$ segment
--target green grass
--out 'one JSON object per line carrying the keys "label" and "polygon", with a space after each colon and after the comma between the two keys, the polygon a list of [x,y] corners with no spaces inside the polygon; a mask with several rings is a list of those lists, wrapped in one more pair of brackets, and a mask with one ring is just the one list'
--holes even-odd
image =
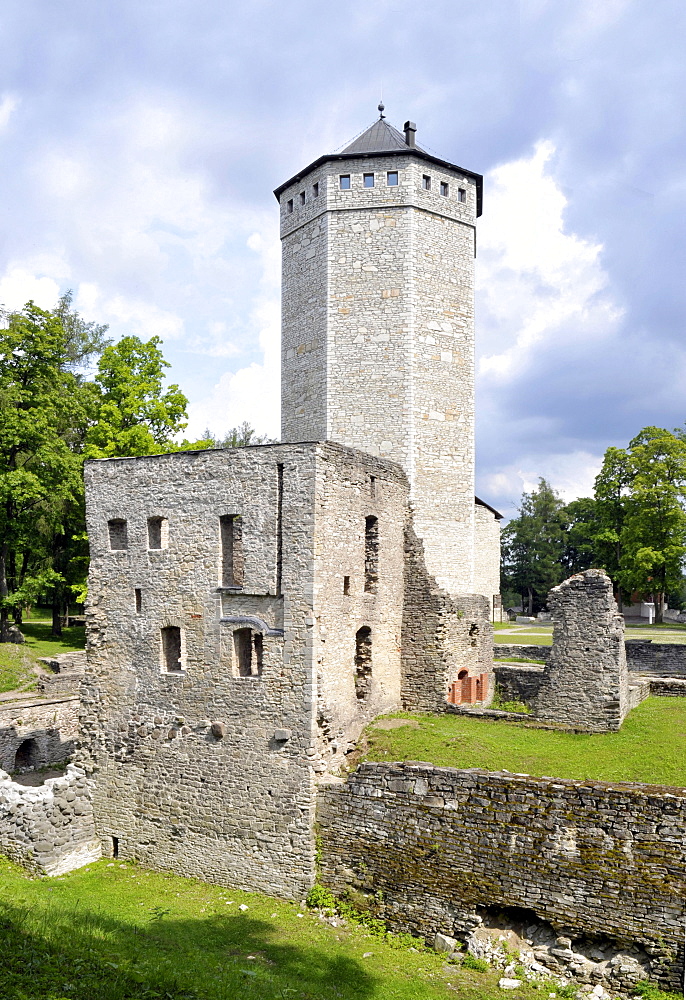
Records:
{"label": "green grass", "polygon": [[552,634],[549,630],[547,633],[521,633],[510,631],[502,631],[494,635],[494,643],[531,645],[552,646]]}
{"label": "green grass", "polygon": [[6,643],[0,644],[0,693],[15,691],[25,693],[35,690],[37,686],[37,679],[34,668],[38,663],[38,658],[83,649],[85,645],[85,630],[83,626],[75,626],[63,630],[62,637],[52,637],[50,624],[30,622],[21,624],[21,630],[27,640],[21,645]]}
{"label": "green grass", "polygon": [[[503,995],[496,985],[501,973],[459,969],[434,952],[394,947],[355,924],[333,927],[315,913],[268,897],[220,888],[180,877],[149,872],[131,864],[101,862],[59,879],[31,879],[15,865],[0,859],[0,924],[4,953],[0,968],[0,996],[5,1000],[245,1000],[438,1000],[458,995],[465,1000],[492,1000]],[[509,994],[515,998],[533,998],[548,994],[527,985]]]}
{"label": "green grass", "polygon": [[484,768],[490,770],[505,770],[539,776],[610,781],[638,781],[686,788],[686,700],[674,698],[649,698],[630,713],[619,732],[589,735],[537,729],[520,722],[482,719],[451,715],[402,715],[419,721],[419,728],[404,727],[391,730],[369,729],[368,744],[364,759],[376,761],[426,761],[440,766]]}

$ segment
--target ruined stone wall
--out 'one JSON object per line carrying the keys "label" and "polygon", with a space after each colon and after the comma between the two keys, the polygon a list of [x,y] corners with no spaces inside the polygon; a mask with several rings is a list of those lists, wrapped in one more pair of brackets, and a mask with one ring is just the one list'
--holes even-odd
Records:
{"label": "ruined stone wall", "polygon": [[500,698],[504,701],[521,701],[527,704],[533,703],[537,696],[544,677],[544,666],[521,664],[500,664],[496,662],[494,666],[495,682]]}
{"label": "ruined stone wall", "polygon": [[493,616],[493,597],[500,594],[500,568],[501,556],[500,533],[500,522],[489,508],[480,503],[476,503],[474,508],[475,524],[474,559],[474,581],[473,586],[474,592],[482,595],[488,598],[492,618]]}
{"label": "ruined stone wall", "polygon": [[378,913],[394,928],[418,934],[432,941],[436,931],[463,938],[479,923],[486,910],[500,907],[531,911],[571,939],[600,937],[639,943],[650,956],[650,974],[678,987],[683,966],[683,927],[686,914],[686,795],[683,790],[641,785],[565,781],[509,774],[433,767],[426,764],[362,764],[344,785],[329,785],[320,790],[318,814],[322,843],[321,881],[341,894],[349,887],[368,894]]}
{"label": "ruined stone wall", "polygon": [[626,645],[626,653],[628,670],[641,674],[651,674],[664,677],[677,677],[686,678],[686,645],[659,643],[655,643],[650,640],[627,640]]}
{"label": "ruined stone wall", "polygon": [[[30,766],[37,768],[63,763],[75,750],[79,727],[79,702],[76,696],[42,699],[34,696],[6,702],[0,702],[0,769],[10,773],[14,771],[17,751],[24,743],[27,757],[31,760]],[[26,741],[33,741],[27,746]]]}
{"label": "ruined stone wall", "polygon": [[101,846],[95,832],[92,804],[92,781],[88,780],[83,770],[70,764],[64,775],[48,779],[38,786],[28,786],[12,780],[4,771],[0,771],[0,852],[37,873],[55,876],[73,870],[98,859],[101,855]]}
{"label": "ruined stone wall", "polygon": [[509,644],[494,642],[493,653],[495,659],[507,659],[514,657],[537,660],[544,662],[548,660],[552,651],[552,647],[532,645]]}
{"label": "ruined stone wall", "polygon": [[[428,570],[452,593],[472,592],[474,568],[474,382],[473,275],[475,248],[476,192],[474,180],[448,168],[407,156],[355,158],[322,164],[280,193],[282,241],[284,246],[282,389],[284,439],[291,441],[325,437],[402,464],[413,489],[417,533],[425,539]],[[350,190],[341,190],[340,175],[350,175]],[[398,172],[398,185],[387,185],[388,171]],[[374,187],[364,187],[364,174],[374,175]],[[431,176],[431,190],[424,189],[423,176]],[[448,196],[440,195],[441,182],[448,184]]]}
{"label": "ruined stone wall", "polygon": [[400,651],[404,578],[404,527],[407,516],[408,483],[399,466],[344,448],[329,445],[318,463],[315,544],[314,641],[316,650],[318,706],[317,720],[322,769],[351,749],[363,726],[376,715],[400,708],[401,655]]}
{"label": "ruined stone wall", "polygon": [[533,709],[536,716],[541,719],[562,722],[594,731],[617,730],[628,711],[628,679],[624,643],[624,620],[617,608],[610,579],[604,571],[592,569],[575,575],[551,590],[548,596],[548,604],[553,616],[553,646]]}
{"label": "ruined stone wall", "polygon": [[449,688],[465,670],[472,677],[487,676],[482,704],[489,704],[493,695],[492,669],[493,630],[487,599],[480,595],[469,594],[452,597],[445,592],[428,572],[424,560],[423,545],[409,524],[405,535],[405,598],[402,633],[402,705],[407,711],[445,712]]}
{"label": "ruined stone wall", "polygon": [[[317,445],[244,448],[92,462],[86,465],[87,518],[91,549],[87,626],[89,662],[84,687],[82,727],[96,777],[94,806],[98,831],[106,844],[116,842],[120,858],[136,858],[151,867],[299,899],[312,880],[314,860],[312,836],[315,697],[313,670],[313,625],[314,505]],[[221,518],[240,518],[240,584],[223,586]],[[179,629],[181,657],[172,670],[165,661],[162,629]],[[127,521],[127,549],[112,551],[107,531],[110,519]],[[148,544],[147,519],[166,519],[166,546],[152,550]],[[240,675],[240,633],[247,636],[255,673]],[[261,643],[261,669],[257,668],[256,635]]]}

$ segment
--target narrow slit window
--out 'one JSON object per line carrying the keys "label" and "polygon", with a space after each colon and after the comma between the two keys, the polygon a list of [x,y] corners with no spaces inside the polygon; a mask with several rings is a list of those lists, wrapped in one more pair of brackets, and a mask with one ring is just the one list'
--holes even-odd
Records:
{"label": "narrow slit window", "polygon": [[315,182],[312,187],[313,198],[317,198],[319,195],[319,182]]}
{"label": "narrow slit window", "polygon": [[350,577],[351,576],[347,575],[343,577],[343,592],[344,596],[350,596]]}
{"label": "narrow slit window", "polygon": [[398,186],[398,171],[388,171],[387,174],[387,186]]}
{"label": "narrow slit window", "polygon": [[363,176],[364,188],[371,188],[375,186],[375,175],[372,173],[364,173]]}
{"label": "narrow slit window", "polygon": [[365,520],[365,574],[364,591],[367,593],[376,593],[378,584],[378,557],[379,545],[378,518],[375,516],[368,516]]}
{"label": "narrow slit window", "polygon": [[349,190],[351,187],[351,175],[340,175],[340,190]]}
{"label": "narrow slit window", "polygon": [[147,522],[148,534],[148,550],[159,550],[167,547],[168,539],[168,522],[165,517],[149,517]]}
{"label": "narrow slit window", "polygon": [[428,175],[423,175],[422,182],[422,186],[424,190],[431,191],[431,177]]}
{"label": "narrow slit window", "polygon": [[119,838],[115,836],[111,836],[112,847],[111,856],[116,860],[119,856]]}
{"label": "narrow slit window", "polygon": [[364,626],[357,631],[355,639],[356,646],[355,653],[355,692],[358,700],[363,701],[367,699],[371,691],[372,677],[372,643],[371,628]]}
{"label": "narrow slit window", "polygon": [[376,497],[376,477],[372,475],[370,477],[370,497],[375,500]]}
{"label": "narrow slit window", "polygon": [[108,521],[108,526],[110,549],[114,551],[126,550],[128,547],[128,542],[127,521],[123,519],[112,519]]}
{"label": "narrow slit window", "polygon": [[440,182],[440,194],[447,197],[449,194],[449,184],[446,182]]}
{"label": "narrow slit window", "polygon": [[243,583],[243,556],[242,533],[242,518],[238,515],[227,515],[220,518],[222,568],[221,577],[221,586],[226,587],[241,587]]}
{"label": "narrow slit window", "polygon": [[299,201],[301,206],[305,204],[306,198],[305,193],[306,192],[302,191],[299,196]]}
{"label": "narrow slit window", "polygon": [[287,211],[290,215],[293,211],[294,204],[293,199],[289,199],[287,202]]}
{"label": "narrow slit window", "polygon": [[182,658],[182,652],[181,629],[176,626],[168,626],[161,629],[162,658],[165,671],[169,673],[177,673],[183,671]]}
{"label": "narrow slit window", "polygon": [[233,634],[234,650],[234,676],[241,677],[252,677],[261,675],[262,671],[263,651],[263,637],[261,633],[255,632],[249,628],[236,629]]}
{"label": "narrow slit window", "polygon": [[141,614],[142,610],[142,592],[140,588],[135,588],[134,592],[135,598],[135,610],[137,614]]}
{"label": "narrow slit window", "polygon": [[466,197],[466,189],[460,188],[458,190],[458,201],[462,203],[466,203],[467,198]]}

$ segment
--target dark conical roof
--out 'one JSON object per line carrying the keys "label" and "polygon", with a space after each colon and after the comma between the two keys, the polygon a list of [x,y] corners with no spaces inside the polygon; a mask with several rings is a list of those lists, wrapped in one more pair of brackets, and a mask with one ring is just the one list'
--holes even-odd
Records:
{"label": "dark conical roof", "polygon": [[369,153],[400,150],[407,152],[408,148],[404,135],[391,125],[384,119],[380,118],[347,146],[341,150],[341,154]]}

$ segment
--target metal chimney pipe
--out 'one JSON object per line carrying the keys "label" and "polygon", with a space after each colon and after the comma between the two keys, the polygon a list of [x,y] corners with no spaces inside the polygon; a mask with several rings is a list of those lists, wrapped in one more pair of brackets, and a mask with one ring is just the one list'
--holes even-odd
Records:
{"label": "metal chimney pipe", "polygon": [[415,123],[411,121],[406,121],[404,125],[404,131],[406,144],[410,147],[415,147],[415,135],[417,127]]}

